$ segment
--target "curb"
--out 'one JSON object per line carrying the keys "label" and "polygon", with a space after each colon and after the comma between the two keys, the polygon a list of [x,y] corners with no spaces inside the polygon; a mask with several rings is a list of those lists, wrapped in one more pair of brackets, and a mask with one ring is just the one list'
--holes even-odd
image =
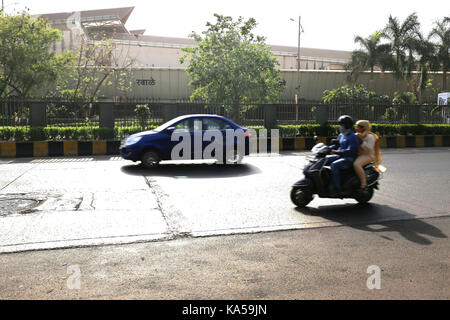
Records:
{"label": "curb", "polygon": [[44,141],[42,142],[0,142],[0,158],[38,157],[49,157],[72,156],[110,155],[119,155],[120,141]]}
{"label": "curb", "polygon": [[[39,157],[81,156],[102,155],[120,155],[120,141],[115,140],[111,141],[54,141],[32,142],[0,142],[0,158]],[[385,148],[424,147],[450,147],[450,135],[444,136],[392,136],[380,137],[380,147]],[[314,137],[293,137],[291,138],[280,138],[279,151],[310,150],[314,145]],[[329,144],[334,137],[319,137],[317,141]],[[269,137],[267,140],[267,149],[270,153],[271,147],[271,142]]]}

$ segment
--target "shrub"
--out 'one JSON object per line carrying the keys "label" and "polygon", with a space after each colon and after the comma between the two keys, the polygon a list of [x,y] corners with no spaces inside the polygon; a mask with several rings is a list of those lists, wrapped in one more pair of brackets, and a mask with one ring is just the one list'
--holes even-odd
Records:
{"label": "shrub", "polygon": [[[49,140],[53,141],[72,140],[121,140],[128,136],[142,131],[139,126],[107,128],[91,127],[58,127],[54,126],[48,127],[9,127],[0,127],[0,141],[42,141]],[[372,131],[380,136],[409,135],[450,135],[450,124],[372,124]],[[282,125],[278,126],[280,137],[293,137],[297,136],[308,137],[318,136],[323,137],[334,137],[338,135],[338,125],[325,125],[309,124],[307,125]],[[261,126],[249,126],[248,128],[257,131],[265,128]],[[157,126],[153,125],[147,128],[151,130]]]}
{"label": "shrub", "polygon": [[150,117],[150,109],[148,105],[137,105],[134,111],[135,111],[137,117],[139,122],[140,127],[144,130],[147,126],[147,123]]}
{"label": "shrub", "polygon": [[344,103],[342,104],[350,103],[362,103],[371,102],[384,103],[389,101],[389,96],[378,96],[375,92],[367,90],[364,86],[360,85],[356,85],[350,88],[347,84],[343,86],[332,90],[326,90],[323,92],[322,103]]}

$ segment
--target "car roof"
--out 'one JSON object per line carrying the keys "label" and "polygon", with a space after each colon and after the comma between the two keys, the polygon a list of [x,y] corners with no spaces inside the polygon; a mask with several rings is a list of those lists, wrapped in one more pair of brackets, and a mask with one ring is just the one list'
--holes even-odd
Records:
{"label": "car roof", "polygon": [[223,119],[224,120],[235,125],[236,126],[240,127],[240,126],[232,121],[232,120],[220,115],[212,114],[190,114],[188,115],[183,115],[170,120],[172,123],[180,121],[184,119],[186,119],[198,117],[206,117]]}
{"label": "car roof", "polygon": [[172,120],[181,120],[190,118],[201,117],[219,118],[222,119],[229,121],[231,121],[231,120],[223,116],[214,114],[191,114],[187,115],[183,115],[175,118]]}
{"label": "car roof", "polygon": [[180,118],[186,117],[184,118],[191,117],[217,117],[224,118],[224,117],[219,115],[213,114],[191,114],[187,115],[180,116]]}

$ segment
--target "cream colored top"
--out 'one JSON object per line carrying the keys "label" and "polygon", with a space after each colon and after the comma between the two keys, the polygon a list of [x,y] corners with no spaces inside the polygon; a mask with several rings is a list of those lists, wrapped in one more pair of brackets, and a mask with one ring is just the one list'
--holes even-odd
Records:
{"label": "cream colored top", "polygon": [[369,133],[366,136],[362,141],[359,146],[360,154],[363,155],[367,155],[373,159],[375,159],[375,145],[376,141],[375,136]]}

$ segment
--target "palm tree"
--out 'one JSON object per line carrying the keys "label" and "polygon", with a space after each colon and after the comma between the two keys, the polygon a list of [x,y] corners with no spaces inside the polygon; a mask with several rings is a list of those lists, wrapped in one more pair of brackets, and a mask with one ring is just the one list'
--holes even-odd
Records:
{"label": "palm tree", "polygon": [[411,72],[414,65],[413,48],[413,39],[415,38],[420,26],[417,15],[416,13],[412,13],[401,23],[398,18],[390,16],[387,24],[383,31],[383,37],[387,38],[391,43],[391,48],[395,56],[395,66],[394,70],[395,74],[398,79],[407,79],[411,76]]}
{"label": "palm tree", "polygon": [[425,39],[423,35],[419,33],[417,38],[410,41],[411,50],[412,50],[417,58],[416,67],[418,79],[417,86],[415,89],[417,97],[420,103],[423,103],[422,94],[423,90],[426,88],[428,81],[428,76],[430,71],[435,71],[439,70],[439,60],[436,54],[436,46],[431,42]]}
{"label": "palm tree", "polygon": [[450,67],[450,17],[446,17],[441,21],[436,21],[435,26],[430,33],[428,37],[429,40],[437,38],[439,42],[435,44],[437,48],[437,57],[441,66],[443,72],[442,89],[443,92],[447,90],[447,86],[446,77]]}
{"label": "palm tree", "polygon": [[347,70],[351,70],[351,75],[356,77],[359,72],[366,70],[370,70],[371,75],[370,78],[373,79],[373,73],[376,66],[380,67],[384,71],[389,64],[391,59],[390,50],[390,44],[380,44],[382,32],[378,31],[366,38],[362,38],[361,36],[356,36],[354,40],[355,42],[360,44],[363,50],[356,50],[352,52],[351,61],[346,67]]}

